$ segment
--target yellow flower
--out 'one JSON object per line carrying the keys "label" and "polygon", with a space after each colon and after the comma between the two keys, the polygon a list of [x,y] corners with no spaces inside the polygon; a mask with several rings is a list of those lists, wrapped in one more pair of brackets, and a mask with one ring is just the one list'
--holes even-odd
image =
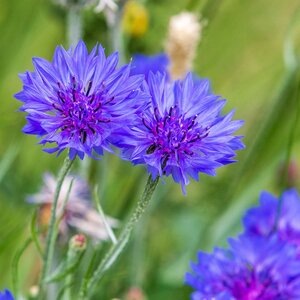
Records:
{"label": "yellow flower", "polygon": [[126,33],[131,36],[135,37],[139,37],[144,35],[148,28],[149,22],[149,17],[148,12],[145,7],[145,6],[140,3],[139,2],[134,0],[129,0],[124,7],[124,10],[122,20],[122,27],[125,33]]}

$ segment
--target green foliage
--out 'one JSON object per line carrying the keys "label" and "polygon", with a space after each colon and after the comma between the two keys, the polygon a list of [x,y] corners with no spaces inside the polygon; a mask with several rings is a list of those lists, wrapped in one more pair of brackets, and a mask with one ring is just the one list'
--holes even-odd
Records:
{"label": "green foliage", "polygon": [[[246,124],[239,133],[244,135],[247,148],[238,155],[238,163],[219,170],[216,178],[201,176],[200,183],[192,182],[187,189],[187,197],[182,196],[180,186],[167,179],[165,185],[159,184],[146,215],[117,264],[112,267],[103,279],[95,299],[121,298],[131,286],[136,285],[142,287],[150,300],[171,299],[188,299],[190,290],[182,285],[184,274],[188,269],[190,260],[195,259],[197,250],[211,250],[214,245],[225,245],[227,236],[240,232],[240,220],[245,209],[256,204],[260,192],[263,188],[279,194],[279,167],[286,157],[291,127],[294,127],[291,157],[300,163],[299,123],[294,126],[297,102],[296,91],[299,85],[299,77],[296,70],[285,67],[283,56],[284,44],[293,13],[299,5],[299,0],[232,1],[199,1],[149,0],[145,3],[150,15],[150,28],[143,37],[128,40],[128,59],[134,52],[157,53],[163,50],[169,17],[185,8],[198,10],[208,22],[195,60],[194,69],[200,76],[210,78],[215,92],[228,99],[227,110],[236,107],[236,118],[245,119]],[[2,114],[0,125],[0,207],[1,211],[0,226],[0,265],[1,269],[0,288],[11,287],[12,261],[18,268],[19,287],[25,294],[31,286],[37,283],[40,269],[39,250],[27,245],[19,264],[20,253],[26,237],[31,233],[35,244],[39,246],[34,220],[30,219],[34,208],[25,202],[26,196],[39,188],[42,174],[46,171],[58,172],[63,158],[44,153],[34,137],[22,135],[21,128],[25,123],[24,114],[16,111],[20,105],[12,96],[22,88],[16,74],[28,69],[32,71],[31,57],[38,56],[50,59],[57,44],[66,45],[65,12],[49,1],[27,0],[1,0],[0,5],[0,71]],[[92,163],[90,182],[99,186],[99,195],[104,212],[124,221],[141,193],[147,176],[143,167],[134,167],[114,156],[108,154],[102,161]],[[109,50],[108,29],[102,16],[87,10],[84,14],[84,37],[90,47],[98,40]],[[77,290],[83,277],[89,278],[101,260],[101,256],[111,246],[108,242],[99,246],[99,255],[93,255],[95,246],[90,245],[82,259],[80,271],[73,279],[72,287]],[[62,247],[56,254],[58,262],[62,259],[66,249]]]}

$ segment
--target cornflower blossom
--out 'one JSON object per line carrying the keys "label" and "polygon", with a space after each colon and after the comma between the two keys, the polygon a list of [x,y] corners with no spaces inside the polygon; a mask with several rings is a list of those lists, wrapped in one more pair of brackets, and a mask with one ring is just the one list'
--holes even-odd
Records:
{"label": "cornflower blossom", "polygon": [[185,279],[186,283],[195,289],[191,296],[191,300],[283,300],[287,299],[292,300],[300,299],[300,262],[297,256],[295,247],[289,244],[279,240],[276,236],[264,237],[242,235],[237,240],[229,239],[230,248],[227,250],[216,248],[211,255],[201,252],[198,253],[198,262],[191,265],[192,273],[187,273]]}
{"label": "cornflower blossom", "polygon": [[124,157],[131,160],[133,164],[146,164],[153,179],[159,176],[172,176],[175,182],[180,183],[185,194],[185,187],[189,182],[188,175],[197,181],[199,172],[214,176],[216,168],[234,162],[235,150],[243,149],[244,145],[240,140],[241,136],[232,136],[233,132],[242,126],[243,121],[231,121],[233,111],[223,117],[220,113],[226,102],[210,92],[210,85],[208,80],[201,80],[194,84],[191,73],[182,81],[177,81],[173,83],[168,82],[166,74],[158,74],[149,73],[148,84],[145,88],[151,96],[151,102],[149,107],[139,115],[135,125],[130,127],[128,134],[124,134],[119,146],[124,148]]}
{"label": "cornflower blossom", "polygon": [[[65,179],[62,186],[58,200],[56,215],[57,219],[60,219],[59,232],[63,239],[67,237],[71,227],[74,228],[78,232],[83,233],[91,237],[95,241],[109,240],[109,236],[106,230],[104,222],[101,216],[91,205],[91,195],[89,187],[87,183],[78,177],[69,175]],[[45,173],[43,179],[43,185],[40,191],[36,194],[28,197],[28,202],[40,205],[39,218],[39,222],[42,226],[48,225],[50,218],[50,213],[56,186],[56,179],[51,173]],[[112,227],[116,227],[118,223],[117,220],[107,216],[105,221]],[[68,200],[64,208],[64,205],[72,181],[73,181]]]}
{"label": "cornflower blossom", "polygon": [[260,203],[258,207],[252,208],[247,211],[243,220],[245,230],[249,235],[260,236],[268,236],[275,232],[281,240],[297,245],[299,255],[300,253],[300,199],[296,189],[291,189],[284,192],[281,196],[282,205],[279,208],[279,199],[268,192],[262,192],[260,196]]}
{"label": "cornflower blossom", "polygon": [[131,122],[135,119],[135,115],[142,107],[141,103],[146,103],[146,96],[139,89],[144,77],[140,75],[130,76],[130,64],[117,69],[118,59],[118,52],[114,53],[106,58],[102,45],[96,46],[89,54],[83,41],[79,41],[73,52],[71,48],[67,51],[61,46],[56,48],[52,63],[40,58],[33,58],[35,72],[26,72],[20,75],[23,85],[23,90],[14,96],[24,103],[20,110],[27,113],[27,124],[23,129],[24,133],[36,135],[41,138],[40,145],[55,144],[54,148],[46,148],[45,151],[51,153],[58,151],[59,155],[64,149],[69,149],[69,155],[72,160],[77,154],[82,160],[85,154],[95,158],[94,154],[103,155],[103,150],[111,151],[110,146],[110,140],[116,130]]}
{"label": "cornflower blossom", "polygon": [[10,291],[6,289],[5,288],[4,292],[1,292],[0,290],[0,300],[14,300],[14,298]]}

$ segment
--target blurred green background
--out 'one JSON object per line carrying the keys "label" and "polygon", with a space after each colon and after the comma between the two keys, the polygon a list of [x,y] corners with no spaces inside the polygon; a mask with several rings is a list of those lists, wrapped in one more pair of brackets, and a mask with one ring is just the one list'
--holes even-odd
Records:
{"label": "blurred green background", "polygon": [[[196,259],[197,250],[211,250],[214,245],[226,245],[226,238],[241,231],[241,218],[245,209],[256,204],[260,191],[266,189],[278,194],[280,190],[280,167],[286,156],[291,127],[295,136],[291,156],[296,164],[300,161],[299,125],[293,128],[297,103],[296,87],[299,82],[297,70],[286,68],[283,58],[284,42],[295,11],[299,5],[299,0],[253,0],[249,1],[235,0],[212,1],[164,0],[143,1],[150,17],[150,27],[142,37],[130,39],[128,43],[128,55],[138,52],[153,54],[163,51],[170,16],[188,8],[202,14],[207,21],[194,65],[194,71],[202,77],[208,77],[211,81],[214,92],[227,99],[226,112],[236,107],[235,119],[245,119],[245,126],[240,130],[247,148],[238,154],[238,163],[219,169],[217,177],[200,176],[201,182],[193,182],[188,186],[186,198],[182,195],[180,186],[169,180],[159,185],[147,214],[136,230],[130,243],[115,266],[105,276],[94,299],[123,298],[130,286],[140,286],[150,300],[169,299],[189,299],[190,288],[183,286],[184,273],[189,270],[189,261]],[[11,288],[11,264],[13,256],[26,238],[33,208],[24,201],[27,195],[35,192],[39,189],[44,171],[57,172],[64,155],[58,158],[43,152],[34,136],[26,136],[20,132],[25,123],[24,113],[16,112],[21,105],[12,96],[22,88],[17,74],[32,69],[32,56],[43,57],[50,60],[57,43],[66,46],[66,12],[48,0],[0,0],[0,112],[1,116],[0,129],[0,212],[0,289]],[[103,160],[95,163],[96,172],[93,181],[101,187],[101,202],[106,213],[123,220],[141,192],[147,176],[143,166],[132,167],[129,163],[107,154]],[[97,42],[102,43],[109,53],[110,45],[104,16],[87,9],[84,13],[84,39],[91,48]],[[38,254],[31,246],[21,260],[20,276],[24,293],[37,282]],[[81,270],[90,258],[87,254]],[[103,250],[109,245],[103,244]]]}

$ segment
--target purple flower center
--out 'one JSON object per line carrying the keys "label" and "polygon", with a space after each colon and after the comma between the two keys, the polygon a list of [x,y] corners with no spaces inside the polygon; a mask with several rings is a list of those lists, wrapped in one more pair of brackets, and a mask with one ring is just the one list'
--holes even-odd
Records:
{"label": "purple flower center", "polygon": [[241,275],[241,279],[236,281],[232,288],[232,295],[238,299],[244,300],[267,299],[272,299],[269,297],[273,296],[273,297],[277,296],[279,291],[276,281],[272,280],[266,270],[265,274],[261,274],[258,279],[255,274],[251,271],[250,278],[244,278]]}
{"label": "purple flower center", "polygon": [[168,110],[162,118],[160,115],[157,106],[154,110],[154,117],[150,123],[144,117],[142,120],[144,125],[152,134],[152,142],[153,142],[147,150],[147,154],[151,154],[156,151],[160,151],[160,153],[165,160],[165,164],[170,155],[188,155],[192,156],[194,153],[191,149],[194,143],[207,136],[209,128],[202,129],[196,121],[197,115],[187,118],[179,112],[178,106],[173,106]]}
{"label": "purple flower center", "polygon": [[72,77],[72,82],[70,87],[63,87],[58,81],[58,89],[57,93],[58,97],[58,102],[54,103],[53,106],[61,118],[61,131],[66,133],[71,139],[74,135],[78,135],[82,143],[86,143],[87,136],[94,135],[98,130],[99,123],[106,123],[110,122],[110,115],[103,109],[105,105],[114,100],[114,97],[109,97],[104,84],[95,92],[91,94],[90,93],[92,85],[92,81],[89,81],[88,85],[84,88],[76,81],[75,77]]}

